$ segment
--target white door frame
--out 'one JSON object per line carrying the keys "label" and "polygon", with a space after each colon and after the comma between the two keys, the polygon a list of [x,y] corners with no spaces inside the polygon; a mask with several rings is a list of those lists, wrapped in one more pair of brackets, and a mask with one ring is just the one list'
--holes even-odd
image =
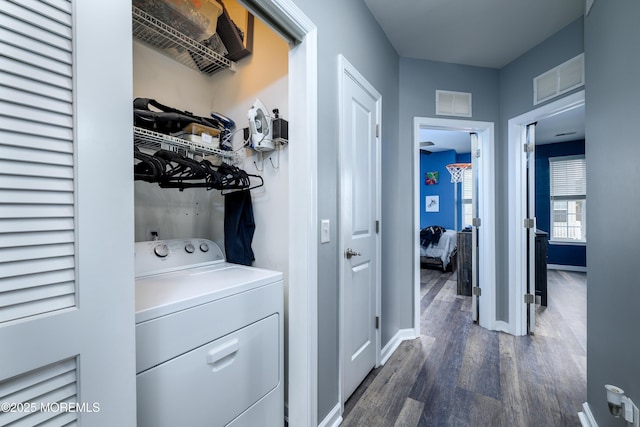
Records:
{"label": "white door frame", "polygon": [[501,330],[500,322],[496,322],[495,298],[496,294],[495,241],[495,185],[494,122],[488,122],[438,118],[414,117],[414,139],[412,155],[413,161],[413,184],[414,204],[413,208],[414,222],[414,243],[413,247],[414,281],[413,309],[414,313],[414,333],[416,337],[420,335],[420,232],[420,217],[421,203],[419,185],[421,181],[419,148],[420,138],[420,129],[425,128],[441,130],[476,132],[478,136],[479,147],[481,155],[479,159],[478,188],[482,196],[478,201],[478,212],[482,222],[479,232],[478,264],[482,266],[479,272],[479,280],[483,294],[479,297],[481,306],[479,322],[480,326],[492,330]]}
{"label": "white door frame", "polygon": [[[376,208],[376,218],[381,219],[381,150],[382,96],[357,70],[343,55],[339,55],[338,62],[338,82],[339,116],[339,143],[338,141],[340,178],[341,182],[344,168],[342,130],[343,126],[342,119],[343,110],[342,95],[344,88],[344,78],[349,76],[368,92],[376,99],[376,122],[378,126],[376,141],[377,162],[376,166],[376,191],[377,195]],[[344,281],[342,273],[345,267],[345,249],[342,222],[342,205],[339,209],[340,222],[338,227],[339,245],[338,251],[340,276],[339,277],[339,386],[339,399],[341,406],[341,414],[344,410],[343,384],[344,376],[343,358],[345,350],[344,339],[345,339],[344,326],[345,312],[348,308],[344,306]],[[381,313],[381,232],[377,232],[376,237],[376,296],[376,316],[380,317]],[[381,328],[377,328],[375,335],[376,367],[380,366],[381,360]],[[342,200],[342,181],[339,187],[339,200]]]}
{"label": "white door frame", "polygon": [[508,175],[509,212],[508,227],[509,233],[508,256],[510,290],[509,295],[509,320],[506,332],[516,335],[527,335],[527,313],[523,295],[526,293],[527,265],[525,246],[526,242],[526,233],[523,225],[526,214],[526,166],[523,148],[525,135],[525,129],[528,124],[553,116],[584,105],[585,101],[585,91],[582,90],[521,115],[508,120]]}
{"label": "white door frame", "polygon": [[318,249],[317,226],[318,222],[317,193],[318,172],[317,163],[317,29],[311,20],[290,0],[238,0],[257,17],[267,14],[284,28],[295,28],[305,35],[302,42],[290,48],[288,62],[289,119],[292,124],[289,130],[289,175],[297,179],[289,179],[289,265],[285,320],[285,346],[287,366],[285,367],[287,404],[286,410],[289,426],[317,426],[317,376],[318,338],[317,293],[318,273],[317,269]]}

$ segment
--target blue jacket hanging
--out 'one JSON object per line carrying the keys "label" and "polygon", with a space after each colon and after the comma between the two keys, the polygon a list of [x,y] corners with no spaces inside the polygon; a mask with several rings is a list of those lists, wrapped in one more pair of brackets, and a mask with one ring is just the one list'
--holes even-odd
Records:
{"label": "blue jacket hanging", "polygon": [[225,195],[224,233],[226,257],[228,262],[245,265],[251,265],[255,259],[251,245],[255,229],[255,225],[250,191],[236,191]]}

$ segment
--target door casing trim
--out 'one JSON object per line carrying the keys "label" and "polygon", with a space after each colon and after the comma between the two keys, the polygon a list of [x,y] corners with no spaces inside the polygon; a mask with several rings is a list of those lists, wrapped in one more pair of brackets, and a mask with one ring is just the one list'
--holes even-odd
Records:
{"label": "door casing trim", "polygon": [[479,159],[478,192],[483,196],[479,198],[478,211],[483,224],[479,229],[479,279],[482,289],[479,304],[483,307],[480,311],[479,325],[487,329],[497,330],[498,326],[496,322],[496,274],[495,213],[495,160],[494,137],[494,122],[488,122],[438,118],[414,117],[414,136],[412,156],[413,160],[413,193],[414,197],[413,216],[414,229],[413,260],[414,265],[413,296],[413,326],[416,337],[420,335],[420,221],[420,213],[421,205],[419,184],[421,180],[420,173],[420,129],[425,128],[441,130],[476,132],[478,136],[478,142],[481,155]]}
{"label": "door casing trim", "polygon": [[581,90],[572,94],[513,118],[508,121],[508,203],[509,210],[508,223],[509,236],[508,243],[508,275],[510,284],[508,297],[509,309],[508,333],[519,336],[527,334],[527,324],[526,307],[523,296],[526,292],[526,235],[523,223],[526,213],[526,166],[523,153],[524,138],[526,125],[567,111],[585,104],[585,91]]}

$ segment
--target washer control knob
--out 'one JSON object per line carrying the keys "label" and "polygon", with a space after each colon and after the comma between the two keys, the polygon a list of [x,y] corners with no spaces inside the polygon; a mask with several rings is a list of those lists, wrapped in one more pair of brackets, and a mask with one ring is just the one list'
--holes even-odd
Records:
{"label": "washer control knob", "polygon": [[210,249],[208,244],[206,243],[201,243],[200,248],[201,251],[204,252],[208,252],[209,250]]}
{"label": "washer control knob", "polygon": [[195,252],[195,248],[193,244],[192,243],[188,243],[185,247],[185,251],[190,254]]}
{"label": "washer control knob", "polygon": [[163,258],[169,255],[169,247],[165,244],[160,244],[154,247],[154,253],[159,257]]}

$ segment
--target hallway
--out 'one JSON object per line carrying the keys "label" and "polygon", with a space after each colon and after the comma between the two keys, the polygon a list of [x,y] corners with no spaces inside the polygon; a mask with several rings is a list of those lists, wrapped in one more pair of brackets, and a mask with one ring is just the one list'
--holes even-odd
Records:
{"label": "hallway", "polygon": [[535,336],[515,337],[507,334],[485,330],[471,322],[471,298],[456,295],[456,274],[422,269],[421,274],[421,338],[403,342],[384,367],[372,371],[346,403],[342,426],[529,426],[537,425],[560,426],[580,426],[577,414],[586,398],[586,273],[548,270],[549,304],[546,308],[538,306],[537,332]]}

